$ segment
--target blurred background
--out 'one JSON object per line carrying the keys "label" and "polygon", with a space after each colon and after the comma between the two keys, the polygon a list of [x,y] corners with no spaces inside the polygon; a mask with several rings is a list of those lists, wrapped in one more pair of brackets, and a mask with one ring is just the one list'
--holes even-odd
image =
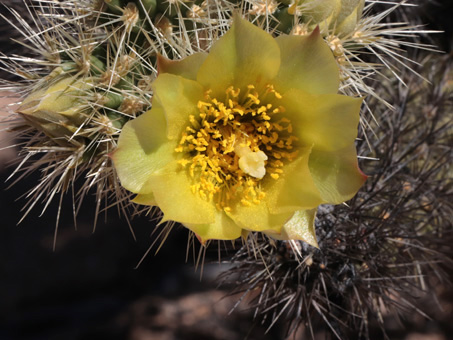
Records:
{"label": "blurred background", "polygon": [[[36,172],[8,188],[14,179],[6,181],[14,168],[13,164],[19,149],[7,146],[15,144],[2,129],[0,159],[0,212],[1,216],[0,239],[0,340],[99,340],[103,339],[154,340],[200,340],[283,339],[285,332],[278,324],[265,333],[269,324],[254,322],[253,310],[247,309],[247,301],[243,301],[239,308],[230,313],[240,296],[228,296],[229,286],[218,287],[217,275],[228,268],[228,264],[219,264],[216,245],[207,251],[203,272],[196,270],[194,257],[191,253],[186,261],[187,230],[176,226],[159,252],[155,256],[153,251],[135,268],[153,241],[151,234],[157,226],[145,216],[133,220],[134,239],[126,220],[119,218],[113,210],[105,217],[101,216],[93,233],[94,203],[87,198],[75,226],[73,219],[71,197],[67,197],[63,200],[56,247],[53,251],[53,242],[58,204],[56,199],[41,217],[39,209],[35,209],[17,226],[23,214],[24,195],[40,177]],[[453,340],[452,328],[447,326],[453,310],[435,314],[431,321],[415,318],[402,327],[389,323],[388,335],[393,339],[418,340]],[[445,31],[431,37],[441,50],[451,54],[453,0],[435,1],[419,1],[421,7],[412,12],[428,24],[427,28]],[[24,50],[10,39],[22,39],[1,17],[0,48],[5,55],[24,54]],[[7,92],[0,94],[2,116],[13,109],[5,105],[16,100]],[[2,1],[2,5],[12,6],[27,16],[21,1]],[[446,292],[444,305],[451,309],[452,292]],[[317,337],[324,338],[327,334],[320,328]],[[1,5],[0,12],[8,17],[9,12]],[[0,77],[5,79],[11,76],[0,70]],[[233,253],[221,255],[225,260]],[[301,339],[301,334],[295,333],[294,338]]]}

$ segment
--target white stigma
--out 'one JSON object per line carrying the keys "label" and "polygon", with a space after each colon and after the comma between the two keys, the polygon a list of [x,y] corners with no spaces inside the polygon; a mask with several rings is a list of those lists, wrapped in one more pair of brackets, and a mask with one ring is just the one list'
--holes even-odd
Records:
{"label": "white stigma", "polygon": [[239,168],[247,174],[253,177],[258,179],[262,179],[266,173],[265,162],[268,158],[266,154],[262,151],[253,152],[247,145],[241,143],[237,143],[234,150],[239,157]]}

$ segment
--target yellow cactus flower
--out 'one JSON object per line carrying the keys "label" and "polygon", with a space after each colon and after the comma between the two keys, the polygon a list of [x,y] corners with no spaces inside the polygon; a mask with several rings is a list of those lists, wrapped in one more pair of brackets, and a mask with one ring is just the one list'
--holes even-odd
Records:
{"label": "yellow cactus flower", "polygon": [[246,235],[250,231],[259,231],[279,239],[300,239],[316,246],[314,231],[314,217],[317,206],[324,203],[338,204],[353,197],[366,178],[358,168],[354,141],[356,137],[361,99],[338,95],[339,71],[331,52],[317,29],[309,36],[281,36],[276,39],[256,26],[236,16],[230,30],[213,45],[209,54],[197,53],[179,61],[170,61],[160,56],[158,63],[159,74],[153,85],[154,95],[152,109],[125,125],[120,136],[117,149],[112,156],[122,185],[137,195],[134,202],[161,208],[165,220],[180,222],[195,233],[202,242],[212,239],[230,240]]}

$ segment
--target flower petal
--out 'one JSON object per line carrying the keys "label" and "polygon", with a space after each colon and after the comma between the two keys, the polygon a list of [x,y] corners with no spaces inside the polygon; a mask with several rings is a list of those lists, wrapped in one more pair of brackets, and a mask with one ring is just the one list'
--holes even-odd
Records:
{"label": "flower petal", "polygon": [[177,143],[168,141],[166,134],[167,126],[163,110],[156,107],[154,108],[135,119],[125,124],[120,135],[117,148],[112,155],[116,170],[120,179],[122,186],[135,193],[141,193],[146,194],[152,191],[145,185],[150,175],[157,170],[164,166],[169,162],[175,159],[173,153]]}
{"label": "flower petal", "polygon": [[191,80],[196,80],[197,74],[200,67],[205,60],[208,55],[207,53],[203,53],[195,53],[185,58],[178,60],[170,60],[159,54],[157,58],[157,66],[158,74],[169,73],[174,75],[178,75]]}
{"label": "flower petal", "polygon": [[353,98],[346,96],[334,94],[316,95],[312,95],[300,90],[290,90],[283,95],[283,99],[286,110],[285,114],[291,121],[293,125],[295,133],[302,145],[307,146],[313,145],[313,150],[335,151],[343,148],[351,144],[355,139],[357,135],[360,107],[362,102],[362,98]]}
{"label": "flower petal", "polygon": [[273,214],[269,212],[267,201],[263,200],[258,204],[251,203],[251,206],[245,206],[239,202],[232,206],[232,211],[226,213],[238,226],[244,229],[252,231],[273,231],[279,233],[285,222],[289,220],[294,212],[286,212],[277,214]]}
{"label": "flower petal", "polygon": [[188,125],[190,114],[198,116],[199,112],[197,108],[197,103],[203,96],[203,88],[197,82],[173,74],[165,73],[160,75],[155,81],[153,86],[154,92],[153,104],[156,104],[164,109],[167,122],[167,137],[170,139],[179,138],[183,129]]}
{"label": "flower petal", "polygon": [[316,209],[312,209],[308,210],[304,210],[296,211],[293,216],[283,227],[280,234],[266,232],[267,235],[279,240],[300,240],[305,242],[319,249],[316,237],[314,221],[315,221]]}
{"label": "flower petal", "polygon": [[281,52],[281,66],[279,71],[272,83],[281,94],[291,89],[300,89],[315,94],[337,93],[339,86],[339,69],[330,48],[323,39],[319,32],[319,29],[315,29],[309,36],[293,36],[281,35],[275,39],[278,44]]}
{"label": "flower petal", "polygon": [[360,170],[358,166],[356,151],[354,143],[351,144],[342,149],[330,152],[327,151],[313,150],[309,160],[309,168],[317,187],[321,191],[321,196],[327,203],[338,204],[348,200],[354,196],[367,178]]}
{"label": "flower petal", "polygon": [[156,206],[157,204],[153,193],[148,193],[150,194],[139,194],[131,201],[137,204],[151,206]]}
{"label": "flower petal", "polygon": [[181,166],[175,161],[170,163],[163,169],[149,176],[147,184],[152,190],[157,204],[164,214],[163,221],[171,220],[185,224],[210,224],[215,223],[215,207],[211,202],[207,202],[191,191],[192,180],[186,170],[182,169],[178,170]]}
{"label": "flower petal", "polygon": [[320,193],[315,184],[309,170],[309,160],[311,148],[300,148],[298,158],[290,162],[283,167],[283,172],[277,180],[268,177],[263,189],[266,194],[266,200],[268,203],[269,211],[274,214],[278,214],[288,212],[293,212],[297,210],[311,209],[316,207],[323,202],[321,198]]}
{"label": "flower petal", "polygon": [[210,224],[183,224],[188,228],[194,232],[202,243],[204,243],[208,240],[214,239],[225,240],[233,240],[239,238],[242,234],[242,229],[229,217],[224,213],[218,210],[215,214],[215,222]]}
{"label": "flower petal", "polygon": [[280,51],[278,45],[272,37],[261,29],[236,15],[230,30],[213,45],[209,54],[199,71],[197,79],[206,89],[212,89],[214,97],[222,100],[226,89],[232,85],[241,88],[251,84],[257,87],[263,86],[276,76],[280,65]]}

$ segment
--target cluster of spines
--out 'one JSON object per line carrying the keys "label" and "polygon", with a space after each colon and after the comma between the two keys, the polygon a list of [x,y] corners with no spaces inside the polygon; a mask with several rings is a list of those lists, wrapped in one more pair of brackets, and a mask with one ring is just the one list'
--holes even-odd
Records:
{"label": "cluster of spines", "polygon": [[[22,81],[4,81],[3,88],[32,96],[40,91],[59,92],[77,107],[70,108],[79,116],[75,122],[65,119],[53,119],[56,131],[65,131],[59,135],[50,134],[48,129],[41,129],[39,125],[42,121],[34,116],[33,108],[21,109],[31,114],[24,114],[25,121],[15,116],[6,122],[18,135],[25,158],[19,165],[14,174],[21,170],[26,174],[45,166],[41,182],[31,189],[27,196],[31,198],[25,206],[26,214],[40,201],[45,201],[44,210],[56,194],[64,194],[74,186],[74,181],[83,174],[84,180],[82,187],[73,194],[79,203],[73,209],[77,212],[84,197],[92,189],[96,189],[97,215],[105,200],[112,199],[121,205],[127,204],[127,194],[120,186],[108,155],[114,150],[118,136],[124,123],[151,108],[151,84],[157,73],[155,65],[158,53],[178,59],[201,49],[194,44],[200,32],[190,32],[185,28],[186,22],[181,10],[190,4],[186,2],[177,2],[130,1],[92,1],[53,3],[38,1],[27,6],[33,27],[14,10],[9,10],[16,22],[9,17],[3,17],[7,22],[17,28],[27,41],[36,59],[6,56],[1,59],[5,69]],[[172,30],[168,35],[161,23],[168,19]],[[62,83],[68,83],[67,90],[59,91]],[[78,84],[90,84],[81,88]],[[36,161],[36,154],[42,156]]]}

